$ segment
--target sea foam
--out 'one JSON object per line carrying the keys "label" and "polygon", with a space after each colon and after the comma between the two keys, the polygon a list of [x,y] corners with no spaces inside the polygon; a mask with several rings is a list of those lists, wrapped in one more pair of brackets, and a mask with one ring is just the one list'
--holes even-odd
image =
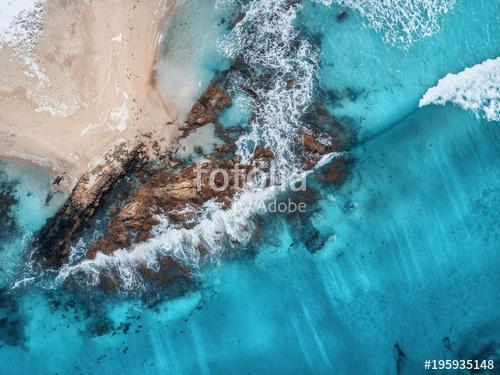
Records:
{"label": "sea foam", "polygon": [[25,63],[31,70],[25,73],[29,75],[34,75],[40,80],[46,80],[46,76],[38,65],[34,50],[36,46],[41,32],[43,28],[43,20],[45,0],[18,0],[2,4],[2,9],[0,9],[0,43],[12,47],[19,58],[23,59]]}
{"label": "sea foam", "polygon": [[311,102],[317,64],[317,54],[307,40],[299,38],[294,26],[299,4],[290,5],[286,0],[260,1],[251,2],[243,7],[244,17],[233,29],[229,35],[219,43],[219,50],[231,59],[240,57],[256,73],[239,83],[256,94],[257,99],[251,99],[255,114],[254,118],[246,127],[246,133],[237,140],[238,151],[243,163],[249,163],[255,146],[263,146],[272,149],[281,174],[280,178],[286,180],[288,176],[296,172],[298,162],[295,150],[296,135],[302,126],[300,118]]}
{"label": "sea foam", "polygon": [[443,105],[450,102],[466,110],[472,111],[476,116],[480,116],[489,121],[500,121],[500,56],[495,59],[489,59],[481,63],[468,68],[456,74],[450,73],[438,81],[437,85],[427,90],[427,91],[420,100],[419,108],[430,104]]}
{"label": "sea foam", "polygon": [[315,0],[326,4],[330,4],[334,1],[340,5],[354,10],[360,14],[367,22],[370,27],[381,33],[384,41],[392,45],[399,46],[406,49],[412,44],[421,39],[432,36],[440,30],[440,18],[445,14],[452,10],[455,5],[455,0]]}

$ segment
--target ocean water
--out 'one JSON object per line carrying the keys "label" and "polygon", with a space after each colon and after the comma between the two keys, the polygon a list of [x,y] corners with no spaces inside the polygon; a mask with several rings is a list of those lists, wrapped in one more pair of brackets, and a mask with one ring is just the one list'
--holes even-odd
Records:
{"label": "ocean water", "polygon": [[[457,0],[452,10],[438,18],[439,31],[429,27],[436,34],[400,48],[396,48],[382,39],[387,29],[374,32],[359,12],[334,4],[329,9],[310,1],[303,11],[304,25],[315,34],[319,32],[321,41],[321,68],[319,73],[325,90],[330,94],[329,109],[336,117],[352,119],[359,128],[359,137],[368,138],[403,119],[417,109],[418,101],[428,88],[436,84],[438,79],[451,72],[455,73],[499,54],[500,24],[498,20],[500,10],[496,1],[486,0],[469,1]],[[399,7],[404,9],[408,1],[401,1]],[[339,14],[345,14],[345,18],[337,19]],[[368,3],[383,3],[380,1],[369,1]],[[401,9],[393,9],[396,14]]]}
{"label": "ocean water", "polygon": [[[255,104],[235,86],[232,107],[224,112],[220,121],[228,128],[241,124],[248,136],[239,145],[242,156],[259,142],[273,148],[287,164],[294,164],[293,145],[288,137],[302,122],[296,114],[321,97],[331,114],[356,131],[359,141],[349,153],[351,163],[346,182],[340,188],[324,181],[323,167],[308,175],[308,214],[260,214],[260,225],[253,226],[249,216],[240,211],[228,212],[256,229],[239,249],[244,255],[231,260],[232,246],[223,251],[221,241],[232,236],[214,238],[214,260],[197,270],[198,283],[188,294],[172,299],[158,290],[156,297],[145,299],[99,293],[93,287],[76,292],[52,283],[49,287],[30,281],[14,284],[21,277],[15,265],[23,261],[21,240],[26,233],[36,231],[63,201],[57,199],[44,206],[51,180],[45,175],[10,165],[0,179],[5,186],[15,186],[14,222],[21,229],[1,252],[3,287],[0,297],[0,359],[4,366],[0,372],[9,374],[168,373],[177,374],[272,373],[295,374],[423,374],[425,359],[494,359],[500,366],[500,231],[498,227],[500,212],[500,125],[450,104],[418,108],[422,95],[448,73],[456,73],[500,54],[497,1],[388,2],[395,8],[388,13],[379,13],[378,0],[364,2],[374,6],[360,9],[348,1],[333,2],[303,1],[302,7],[284,7],[281,0],[196,2],[180,1],[169,26],[176,31],[164,40],[166,53],[158,69],[187,83],[180,103],[190,103],[219,72],[227,68],[234,53],[245,56],[246,62],[273,73],[272,85],[260,86],[257,80],[243,81],[265,97],[258,117],[249,116]],[[156,251],[175,252],[174,231],[159,234],[151,246],[143,245],[119,261],[123,262]],[[206,220],[197,233],[217,234],[219,222],[236,237],[241,223],[228,216],[213,214],[218,220]],[[248,16],[233,33],[226,28],[235,9],[246,9]],[[419,3],[437,6],[397,20],[400,4],[417,11]],[[280,80],[291,75],[302,85],[284,93]],[[400,22],[430,18],[419,26]],[[448,5],[445,13],[438,5]]]}
{"label": "ocean water", "polygon": [[5,289],[15,276],[18,269],[22,251],[32,235],[42,226],[46,219],[54,214],[65,199],[65,194],[51,190],[51,178],[48,172],[28,164],[21,162],[8,161],[0,163],[0,193],[2,217],[1,221],[0,250],[0,286]]}

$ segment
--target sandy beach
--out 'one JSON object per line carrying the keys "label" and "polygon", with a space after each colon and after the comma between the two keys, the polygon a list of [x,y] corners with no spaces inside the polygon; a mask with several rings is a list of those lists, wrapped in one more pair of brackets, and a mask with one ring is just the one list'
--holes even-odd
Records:
{"label": "sandy beach", "polygon": [[103,156],[116,145],[126,143],[130,149],[140,140],[151,146],[156,140],[161,149],[166,149],[176,136],[175,111],[168,108],[156,90],[154,72],[160,35],[167,17],[174,4],[174,0],[93,0],[80,1],[46,0],[42,28],[38,41],[27,58],[15,46],[3,45],[0,51],[0,157],[25,159],[51,169],[56,173],[64,173],[73,181],[100,162]]}

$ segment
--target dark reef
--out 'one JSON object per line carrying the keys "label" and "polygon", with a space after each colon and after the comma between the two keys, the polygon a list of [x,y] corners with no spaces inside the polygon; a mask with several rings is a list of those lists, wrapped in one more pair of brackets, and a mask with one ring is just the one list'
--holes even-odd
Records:
{"label": "dark reef", "polygon": [[21,315],[18,303],[15,296],[9,292],[8,288],[0,288],[0,349],[2,345],[17,346],[23,346],[26,340],[24,332],[24,321]]}
{"label": "dark reef", "polygon": [[17,181],[10,179],[4,171],[0,170],[0,236],[0,243],[11,238],[18,232],[18,228],[15,217],[15,210],[18,203],[18,199],[16,196],[16,187],[18,183]]}

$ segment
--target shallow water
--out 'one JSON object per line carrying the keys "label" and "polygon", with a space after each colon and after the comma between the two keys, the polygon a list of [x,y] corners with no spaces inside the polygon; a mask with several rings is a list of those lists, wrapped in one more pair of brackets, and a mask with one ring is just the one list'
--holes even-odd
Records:
{"label": "shallow water", "polygon": [[38,167],[23,163],[10,161],[8,162],[0,162],[0,193],[2,212],[2,230],[0,238],[0,287],[4,287],[11,281],[14,276],[24,244],[29,240],[30,236],[40,228],[48,217],[52,216],[64,200],[65,195],[54,191],[51,187],[51,177],[48,172],[42,170]]}
{"label": "shallow water", "polygon": [[193,0],[185,0],[178,2],[164,32],[161,41],[162,45],[161,58],[157,68],[157,77],[161,93],[167,102],[175,108],[181,120],[185,118],[196,99],[201,95],[218,72],[228,67],[229,61],[217,52],[217,42],[227,31],[227,27],[231,14],[226,11],[215,8],[216,0],[197,1]]}
{"label": "shallow water", "polygon": [[[500,360],[500,263],[499,244],[500,180],[500,126],[451,105],[417,108],[420,96],[442,76],[499,55],[498,6],[494,1],[460,2],[440,19],[441,30],[404,48],[384,43],[381,33],[364,25],[362,17],[351,11],[338,23],[339,6],[305,2],[295,23],[319,58],[315,90],[330,93],[329,111],[357,130],[360,142],[350,153],[352,162],[347,181],[341,188],[322,182],[322,169],[307,178],[314,200],[308,202],[309,214],[303,216],[270,214],[262,218],[263,224],[238,260],[222,260],[199,270],[199,284],[186,295],[173,300],[159,294],[147,302],[90,291],[75,293],[59,288],[49,290],[30,284],[15,289],[3,288],[0,300],[1,327],[0,358],[13,374],[42,373],[265,373],[354,373],[423,373],[424,359],[493,359]],[[214,10],[212,1],[197,7],[187,0],[176,10],[170,27],[177,27],[162,63],[167,75],[182,71],[189,80],[182,102],[189,103],[229,61],[216,52],[217,40],[228,31],[214,24],[228,8]],[[27,197],[26,188],[15,188],[20,201],[16,209],[16,221],[25,233],[38,229],[62,201],[54,199],[47,209],[44,205],[51,179],[16,167],[10,170],[10,179],[20,178],[34,195]],[[234,96],[232,106],[220,119],[224,126],[249,125],[248,107]],[[187,62],[189,53],[181,54],[187,42],[211,47]],[[10,265],[18,262],[21,246],[10,246]],[[204,33],[192,25],[201,17],[213,28]],[[10,285],[15,273],[10,273],[3,285]]]}

